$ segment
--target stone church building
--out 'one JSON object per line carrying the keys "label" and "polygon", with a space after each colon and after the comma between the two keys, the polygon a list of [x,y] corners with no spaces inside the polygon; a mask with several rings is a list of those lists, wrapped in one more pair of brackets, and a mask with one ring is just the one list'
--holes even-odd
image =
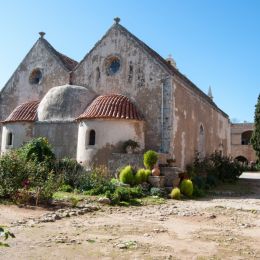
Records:
{"label": "stone church building", "polygon": [[175,159],[178,166],[184,168],[186,164],[192,161],[197,150],[202,157],[217,150],[226,155],[231,155],[231,128],[229,118],[214,102],[211,95],[207,95],[178,70],[173,59],[165,59],[122,26],[117,18],[112,26],[79,63],[55,50],[44,37],[44,33],[40,33],[40,37],[15,71],[0,93],[1,139],[1,153],[19,147],[33,137],[46,136],[51,143],[58,158],[65,157],[75,158],[86,165],[99,164],[106,164],[113,154],[122,152],[123,143],[130,139],[138,142],[141,151],[152,149]]}

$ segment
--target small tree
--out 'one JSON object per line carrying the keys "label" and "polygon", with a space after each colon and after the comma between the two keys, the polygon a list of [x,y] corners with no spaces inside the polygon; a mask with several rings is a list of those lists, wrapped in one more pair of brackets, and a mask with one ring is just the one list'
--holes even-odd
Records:
{"label": "small tree", "polygon": [[260,96],[259,94],[257,104],[255,106],[255,115],[254,120],[255,128],[253,132],[252,137],[250,141],[255,151],[259,161],[260,159]]}

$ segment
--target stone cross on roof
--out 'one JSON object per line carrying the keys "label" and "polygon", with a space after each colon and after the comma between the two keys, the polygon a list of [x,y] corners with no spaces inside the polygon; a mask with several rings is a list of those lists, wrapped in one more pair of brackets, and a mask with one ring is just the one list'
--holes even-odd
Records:
{"label": "stone cross on roof", "polygon": [[39,32],[40,38],[44,38],[45,32]]}
{"label": "stone cross on roof", "polygon": [[115,17],[114,20],[116,24],[119,24],[120,20],[120,18],[119,17]]}

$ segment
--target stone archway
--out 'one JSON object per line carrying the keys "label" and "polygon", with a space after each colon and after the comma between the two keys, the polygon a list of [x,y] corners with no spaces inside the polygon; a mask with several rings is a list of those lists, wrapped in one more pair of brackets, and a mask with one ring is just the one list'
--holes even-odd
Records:
{"label": "stone archway", "polygon": [[250,130],[243,132],[241,135],[241,144],[244,145],[248,145],[250,144],[250,140],[253,132],[252,130]]}
{"label": "stone archway", "polygon": [[248,164],[248,161],[246,157],[239,155],[241,156],[238,156],[234,159],[242,163],[244,163]]}

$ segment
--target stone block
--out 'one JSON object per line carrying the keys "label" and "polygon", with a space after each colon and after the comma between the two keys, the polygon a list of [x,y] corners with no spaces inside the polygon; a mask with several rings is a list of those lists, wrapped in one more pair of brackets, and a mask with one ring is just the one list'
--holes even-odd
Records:
{"label": "stone block", "polygon": [[177,187],[180,181],[179,174],[182,171],[177,167],[161,167],[161,175],[164,176],[165,176],[165,186],[168,187]]}

